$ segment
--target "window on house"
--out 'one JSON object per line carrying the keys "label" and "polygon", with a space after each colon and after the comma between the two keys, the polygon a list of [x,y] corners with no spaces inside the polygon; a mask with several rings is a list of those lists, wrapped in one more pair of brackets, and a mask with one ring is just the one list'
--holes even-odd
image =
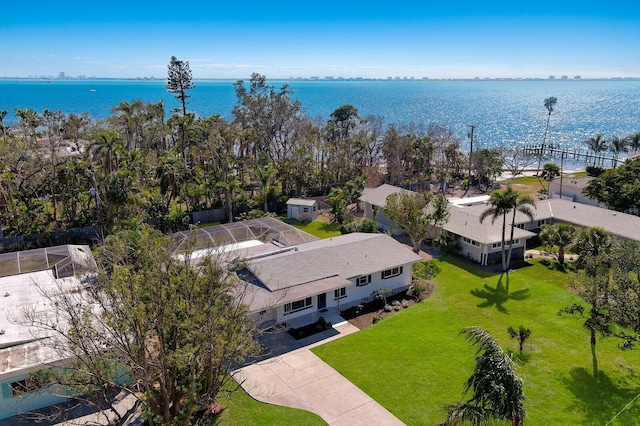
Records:
{"label": "window on house", "polygon": [[369,284],[371,281],[371,275],[363,275],[365,276],[361,276],[356,279],[356,286],[363,286]]}
{"label": "window on house", "polygon": [[466,243],[475,246],[480,246],[480,243],[474,240],[470,239],[466,237],[463,237],[462,240]]}
{"label": "window on house", "polygon": [[342,287],[344,288],[341,288],[334,290],[334,298],[335,300],[343,298],[347,297],[346,296],[346,287]]}
{"label": "window on house", "polygon": [[396,268],[389,269],[382,272],[381,277],[383,279],[387,279],[402,274],[403,270],[403,267],[394,267]]}
{"label": "window on house", "polygon": [[308,213],[309,212],[309,208],[307,207],[303,207],[303,211],[304,213]]}
{"label": "window on house", "polygon": [[501,247],[501,242],[497,242],[499,243],[493,243],[493,248],[496,248]]}
{"label": "window on house", "polygon": [[284,305],[284,309],[285,315],[306,309],[312,306],[312,299],[313,298],[309,297],[304,299],[296,301],[291,302]]}

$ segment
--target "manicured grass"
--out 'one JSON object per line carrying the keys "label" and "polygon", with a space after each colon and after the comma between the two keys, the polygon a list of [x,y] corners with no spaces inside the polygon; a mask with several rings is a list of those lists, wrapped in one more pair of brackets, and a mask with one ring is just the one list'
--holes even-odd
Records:
{"label": "manicured grass", "polygon": [[325,421],[317,415],[307,411],[263,403],[251,398],[241,387],[227,399],[223,399],[219,402],[223,405],[223,410],[216,418],[214,424],[227,426],[266,425],[326,425]]}
{"label": "manicured grass", "polygon": [[[513,178],[505,179],[504,181],[505,183],[516,184],[525,184],[523,185],[532,184],[538,184],[539,186],[539,181],[537,177],[533,176],[518,176]],[[546,181],[542,180],[543,183],[546,183]]]}
{"label": "manicured grass", "polygon": [[[535,261],[509,274],[509,298],[505,297],[506,276],[484,272],[456,259],[444,258],[436,261],[441,270],[436,279],[434,294],[428,299],[361,331],[313,349],[314,352],[408,425],[433,425],[446,417],[446,404],[468,399],[470,395],[462,395],[465,382],[473,370],[475,352],[458,333],[466,326],[477,325],[490,331],[506,351],[512,352],[525,385],[527,417],[525,425],[605,425],[640,393],[640,350],[622,352],[616,346],[617,342],[614,338],[598,339],[596,352],[600,371],[597,383],[592,376],[592,359],[588,334],[581,316],[557,316],[559,310],[574,303],[586,304],[577,296],[566,289],[569,275]],[[640,397],[613,420],[610,425],[640,425]],[[507,327],[521,325],[530,328],[533,335],[526,341],[523,355],[517,354],[517,341],[509,339]]]}
{"label": "manicured grass", "polygon": [[301,222],[293,221],[288,223],[295,227],[320,238],[329,238],[341,235],[340,228],[340,224],[331,223],[327,223],[319,219],[309,222]]}
{"label": "manicured grass", "polygon": [[196,224],[196,227],[199,228],[203,228],[216,226],[221,224],[220,220],[215,222],[201,223]]}

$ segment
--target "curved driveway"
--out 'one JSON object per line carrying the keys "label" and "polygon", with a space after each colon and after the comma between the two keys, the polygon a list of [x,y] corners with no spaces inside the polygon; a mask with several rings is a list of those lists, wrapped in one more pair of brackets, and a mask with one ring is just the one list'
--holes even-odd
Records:
{"label": "curved driveway", "polygon": [[234,377],[252,397],[262,402],[302,409],[318,414],[330,425],[356,426],[361,425],[404,425],[401,421],[309,350],[314,346],[359,330],[346,321],[333,327],[338,333],[327,339],[242,368],[236,371]]}

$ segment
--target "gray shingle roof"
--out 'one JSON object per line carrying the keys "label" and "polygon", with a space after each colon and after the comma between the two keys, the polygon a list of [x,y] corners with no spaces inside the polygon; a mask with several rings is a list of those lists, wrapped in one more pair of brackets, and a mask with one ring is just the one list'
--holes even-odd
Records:
{"label": "gray shingle roof", "polygon": [[358,200],[369,203],[375,206],[382,207],[386,204],[386,200],[387,196],[393,193],[402,192],[407,192],[411,193],[411,191],[387,184],[384,184],[376,188],[365,188],[362,195]]}
{"label": "gray shingle roof", "polygon": [[417,262],[422,259],[409,249],[385,234],[372,234],[354,233],[337,237],[311,242],[298,246],[298,251],[292,251],[264,258],[254,260],[249,263],[249,269],[257,277],[272,291],[288,288],[336,276],[347,279],[388,269],[400,265]]}
{"label": "gray shingle roof", "polygon": [[[442,227],[447,231],[486,244],[490,244],[502,241],[502,218],[497,218],[494,224],[491,223],[491,217],[487,218],[484,222],[480,223],[479,217],[482,212],[488,208],[485,204],[481,209],[474,208],[475,206],[460,208],[450,208],[450,220]],[[518,228],[514,228],[514,239],[527,238],[533,237],[535,233]],[[511,228],[510,224],[511,216],[507,216],[507,226],[505,232],[507,240],[510,236]]]}
{"label": "gray shingle roof", "polygon": [[617,236],[638,241],[640,241],[640,217],[628,214],[593,206],[560,199],[553,199],[537,202],[547,206],[550,210],[552,217],[556,220],[586,227],[600,227],[609,232]]}

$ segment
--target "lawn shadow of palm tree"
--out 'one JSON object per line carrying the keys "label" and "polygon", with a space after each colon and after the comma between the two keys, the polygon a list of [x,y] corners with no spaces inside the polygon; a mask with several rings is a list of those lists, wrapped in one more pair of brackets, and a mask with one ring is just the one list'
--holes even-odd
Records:
{"label": "lawn shadow of palm tree", "polygon": [[615,383],[604,371],[598,371],[597,381],[589,370],[582,367],[578,367],[571,370],[568,377],[563,378],[563,382],[566,388],[572,392],[575,397],[572,404],[565,408],[569,411],[585,414],[586,419],[580,424],[589,425],[620,424],[631,425],[640,425],[640,386],[627,386],[631,383],[638,383],[638,379],[633,372],[627,371],[626,386]]}
{"label": "lawn shadow of palm tree", "polygon": [[444,256],[446,257],[440,258],[440,260],[454,265],[463,270],[479,278],[488,278],[500,274],[501,272],[494,270],[481,268],[480,265],[471,260],[453,256]]}
{"label": "lawn shadow of palm tree", "polygon": [[530,297],[530,293],[528,288],[516,291],[509,294],[508,291],[508,273],[503,273],[498,280],[495,288],[485,283],[484,284],[482,289],[476,288],[470,292],[473,296],[486,300],[477,305],[479,308],[486,308],[494,306],[498,311],[509,314],[509,312],[503,304],[509,300],[524,300]]}

